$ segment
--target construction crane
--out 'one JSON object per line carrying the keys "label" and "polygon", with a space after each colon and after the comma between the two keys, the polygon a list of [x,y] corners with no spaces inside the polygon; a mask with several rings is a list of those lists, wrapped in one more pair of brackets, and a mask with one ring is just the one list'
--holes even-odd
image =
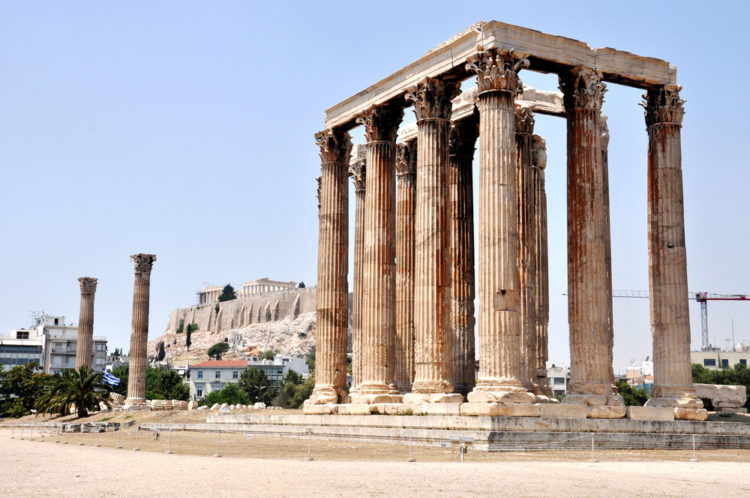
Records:
{"label": "construction crane", "polygon": [[[698,302],[701,306],[701,322],[702,344],[702,350],[708,350],[709,346],[707,308],[708,301],[750,301],[750,296],[738,294],[720,294],[705,292],[689,292],[689,298]],[[649,298],[649,291],[627,290],[613,290],[612,297],[623,298]]]}

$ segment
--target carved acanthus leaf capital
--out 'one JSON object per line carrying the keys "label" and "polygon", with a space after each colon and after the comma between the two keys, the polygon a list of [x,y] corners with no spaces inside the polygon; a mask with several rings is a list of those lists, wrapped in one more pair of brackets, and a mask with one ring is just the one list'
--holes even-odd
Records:
{"label": "carved acanthus leaf capital", "polygon": [[566,112],[576,109],[590,109],[601,110],[606,90],[606,86],[602,81],[602,74],[594,69],[583,65],[578,65],[559,75],[559,87],[563,94],[563,101]]}
{"label": "carved acanthus leaf capital", "polygon": [[135,263],[135,273],[145,273],[149,274],[151,272],[153,263],[156,261],[156,255],[152,254],[148,254],[139,253],[130,256],[130,260]]}
{"label": "carved acanthus leaf capital", "polygon": [[90,277],[80,277],[78,279],[80,286],[81,294],[94,294],[96,290],[97,286],[98,279]]}
{"label": "carved acanthus leaf capital", "polygon": [[476,53],[468,58],[466,68],[467,70],[474,71],[477,75],[477,84],[479,93],[491,91],[502,91],[511,92],[515,96],[522,93],[522,84],[518,74],[519,69],[529,66],[529,60],[512,49],[493,49],[485,50],[479,45]]}
{"label": "carved acanthus leaf capital", "polygon": [[533,135],[532,140],[532,156],[531,158],[532,162],[532,166],[539,169],[545,169],[547,161],[546,146],[546,142],[541,136],[537,135]]}
{"label": "carved acanthus leaf capital", "polygon": [[408,89],[406,94],[405,99],[414,103],[414,111],[418,122],[425,119],[450,119],[452,107],[452,101],[460,92],[460,82],[444,78],[438,78],[426,77],[422,82],[415,86]]}
{"label": "carved acanthus leaf capital", "polygon": [[672,84],[650,89],[643,96],[645,100],[641,104],[645,109],[645,118],[647,126],[655,124],[672,124],[681,125],[685,111],[684,106],[685,100],[680,98],[679,92],[682,88],[681,85]]}
{"label": "carved acanthus leaf capital", "polygon": [[349,168],[349,174],[352,179],[354,186],[356,192],[361,192],[365,191],[366,183],[366,161],[358,161],[351,164]]}
{"label": "carved acanthus leaf capital", "polygon": [[416,173],[417,147],[417,140],[414,139],[407,142],[398,144],[396,154],[396,164],[397,174],[400,179],[406,177],[415,177]]}
{"label": "carved acanthus leaf capital", "polygon": [[365,126],[365,136],[368,143],[380,141],[395,142],[398,128],[403,117],[403,105],[397,102],[392,101],[385,104],[375,105],[363,112],[356,120],[357,124]]}
{"label": "carved acanthus leaf capital", "polygon": [[348,165],[352,145],[349,133],[338,129],[327,129],[316,133],[315,138],[317,144],[320,148],[320,156],[323,164],[339,164]]}
{"label": "carved acanthus leaf capital", "polygon": [[461,157],[466,157],[473,158],[475,150],[476,141],[479,135],[479,122],[477,109],[472,115],[464,119],[452,123],[451,126],[449,140],[449,155],[454,158]]}
{"label": "carved acanthus leaf capital", "polygon": [[535,122],[533,110],[529,107],[517,105],[515,107],[515,124],[516,134],[533,134]]}

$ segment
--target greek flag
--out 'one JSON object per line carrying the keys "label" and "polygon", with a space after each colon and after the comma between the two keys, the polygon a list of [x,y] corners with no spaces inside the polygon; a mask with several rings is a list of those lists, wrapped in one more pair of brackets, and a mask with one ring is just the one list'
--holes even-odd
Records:
{"label": "greek flag", "polygon": [[120,381],[120,379],[114,376],[109,372],[104,369],[103,368],[103,372],[104,376],[102,382],[114,386],[118,386]]}

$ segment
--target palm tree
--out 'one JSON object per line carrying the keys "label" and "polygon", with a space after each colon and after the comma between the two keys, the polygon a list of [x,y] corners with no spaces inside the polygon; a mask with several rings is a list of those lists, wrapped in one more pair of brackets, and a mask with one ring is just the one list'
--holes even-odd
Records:
{"label": "palm tree", "polygon": [[50,413],[55,412],[66,415],[74,407],[79,418],[88,416],[89,410],[98,411],[100,403],[104,403],[107,407],[111,406],[109,399],[110,387],[102,382],[102,374],[93,370],[86,366],[82,366],[77,370],[73,369],[65,370],[60,377],[53,377],[43,395],[38,402],[38,409],[42,413]]}

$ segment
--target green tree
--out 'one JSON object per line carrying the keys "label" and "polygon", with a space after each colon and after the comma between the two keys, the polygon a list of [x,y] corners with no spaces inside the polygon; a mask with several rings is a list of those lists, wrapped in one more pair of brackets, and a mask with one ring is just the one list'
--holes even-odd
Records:
{"label": "green tree", "polygon": [[180,400],[187,401],[189,397],[189,388],[182,380],[179,374],[175,370],[160,371],[151,369],[156,373],[150,383],[147,377],[147,398],[154,399],[161,399]]}
{"label": "green tree", "polygon": [[233,287],[228,283],[223,289],[221,294],[218,299],[219,302],[223,302],[232,300],[236,299],[236,293]]}
{"label": "green tree", "polygon": [[262,352],[260,356],[260,359],[265,360],[272,360],[275,358],[275,354],[277,354],[272,350],[267,350],[263,352]]}
{"label": "green tree", "polygon": [[54,391],[51,396],[42,398],[45,402],[36,406],[43,413],[67,413],[74,407],[79,418],[88,416],[89,411],[98,411],[101,403],[111,407],[109,396],[110,390],[108,385],[102,382],[103,374],[93,370],[84,365],[77,370],[73,369],[64,370],[59,381],[54,382]]}
{"label": "green tree", "polygon": [[281,381],[282,385],[287,383],[291,383],[297,385],[302,384],[303,380],[300,374],[295,371],[290,369],[284,376]]}
{"label": "green tree", "polygon": [[276,394],[276,390],[271,385],[264,370],[253,367],[249,367],[240,374],[238,385],[246,394],[249,403],[263,402],[270,405]]}
{"label": "green tree", "polygon": [[644,388],[634,388],[624,381],[618,381],[615,383],[619,393],[623,398],[626,406],[643,406],[649,398],[649,397]]}
{"label": "green tree", "polygon": [[304,281],[300,281],[302,282],[299,282],[297,287],[299,288],[297,289],[301,289],[305,288],[305,284]]}
{"label": "green tree", "polygon": [[227,342],[220,342],[215,344],[208,349],[207,353],[210,358],[214,358],[217,360],[221,360],[221,356],[228,351],[230,347]]}
{"label": "green tree", "polygon": [[222,389],[218,391],[214,391],[208,394],[203,402],[204,405],[208,405],[210,406],[216,403],[220,404],[224,403],[231,404],[249,404],[248,398],[244,391],[235,383],[228,384]]}
{"label": "green tree", "polygon": [[191,338],[192,333],[193,329],[192,328],[192,324],[188,325],[186,333],[186,347],[187,351],[190,351],[190,347],[192,343]]}
{"label": "green tree", "polygon": [[157,354],[157,360],[160,361],[164,360],[166,354],[163,342],[161,342],[160,345],[159,350]]}
{"label": "green tree", "polygon": [[316,354],[314,350],[313,350],[306,355],[306,363],[308,367],[309,371],[311,375],[315,370]]}
{"label": "green tree", "polygon": [[176,333],[182,333],[184,329],[185,321],[184,319],[180,319],[179,322],[178,326],[176,330]]}
{"label": "green tree", "polygon": [[35,361],[21,366],[17,366],[5,372],[0,372],[0,415],[11,417],[27,416],[34,407],[37,400],[43,393],[46,384],[50,376],[42,372],[40,367]]}
{"label": "green tree", "polygon": [[295,371],[290,371],[286,375],[277,395],[273,401],[273,405],[280,406],[286,408],[297,408],[301,407],[304,401],[309,398],[314,387],[314,377],[310,377],[303,383],[301,378]]}

